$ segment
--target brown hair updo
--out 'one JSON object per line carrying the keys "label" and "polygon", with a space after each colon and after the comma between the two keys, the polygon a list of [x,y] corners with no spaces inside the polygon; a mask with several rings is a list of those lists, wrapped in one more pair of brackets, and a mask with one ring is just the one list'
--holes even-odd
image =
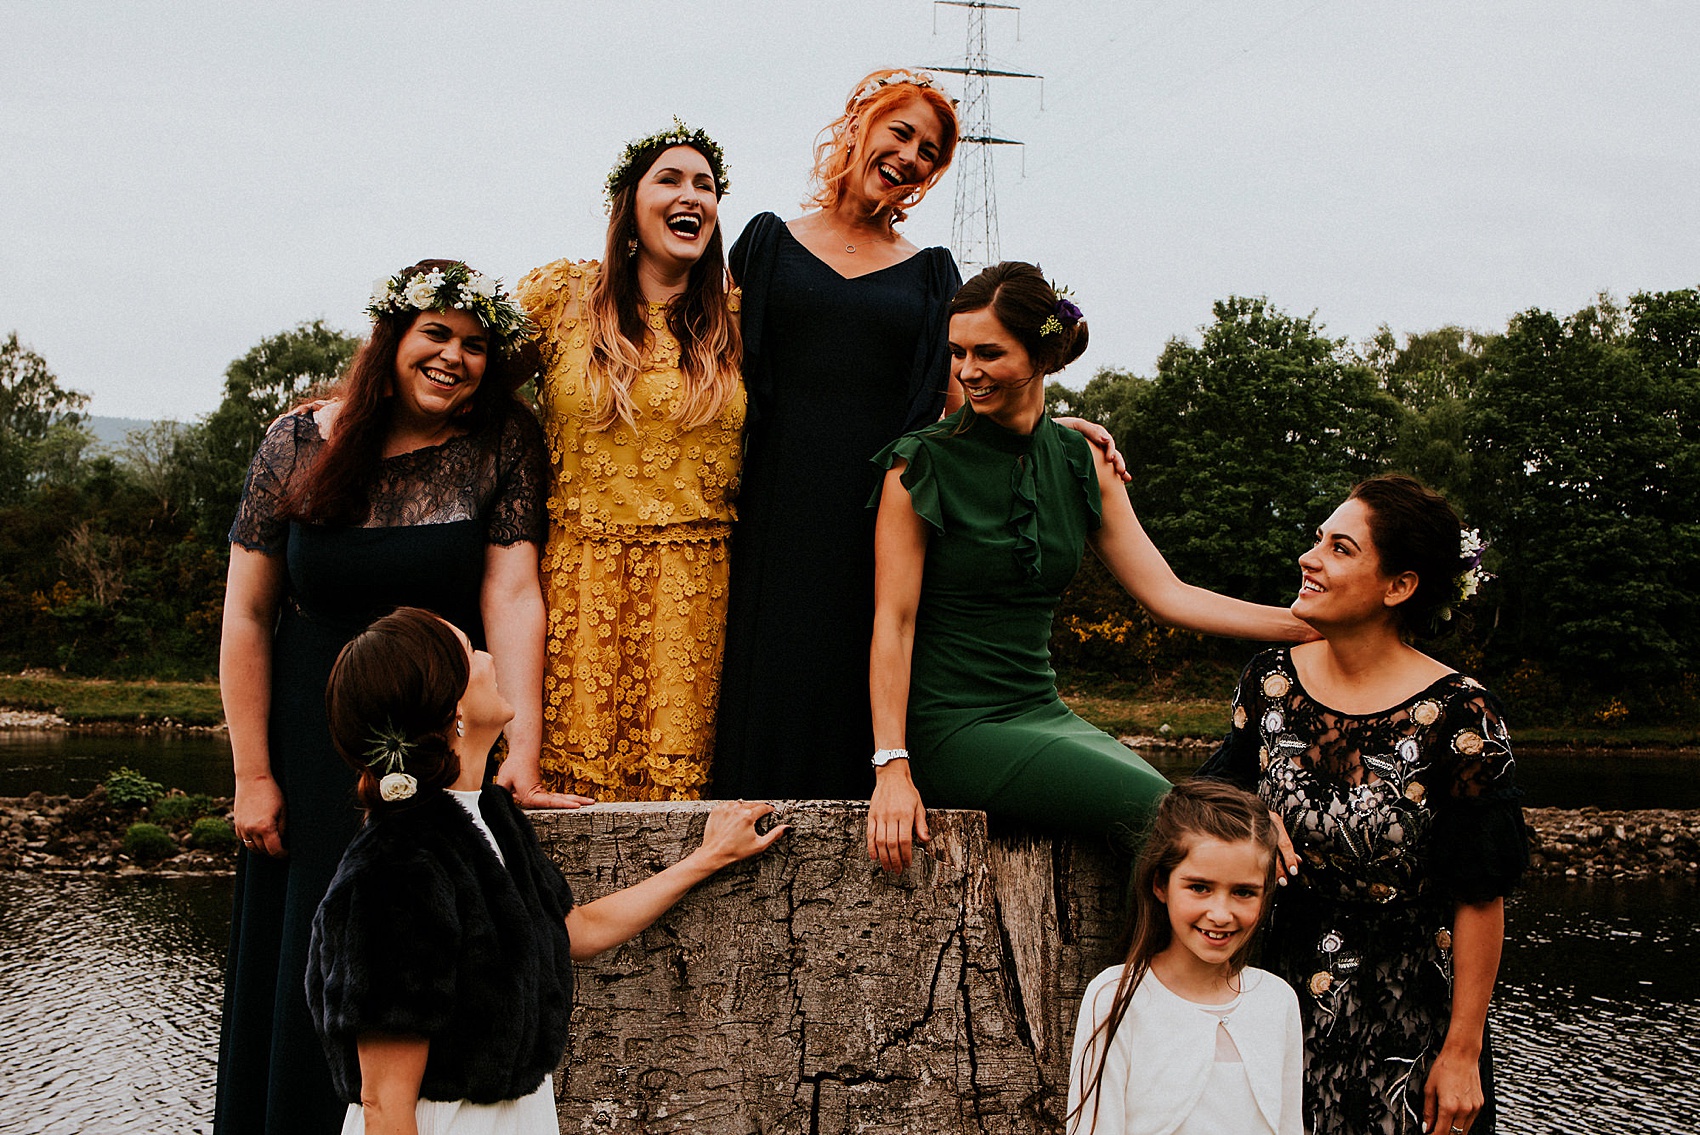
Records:
{"label": "brown hair updo", "polygon": [[1408,475],[1394,473],[1371,478],[1354,487],[1348,498],[1361,501],[1367,507],[1370,533],[1384,576],[1393,577],[1408,571],[1417,575],[1418,585],[1412,596],[1393,609],[1405,634],[1432,633],[1441,613],[1456,596],[1456,580],[1471,564],[1463,559],[1460,548],[1461,518],[1446,499]]}
{"label": "brown hair updo", "polygon": [[[1020,342],[1041,377],[1056,373],[1084,353],[1089,337],[1085,318],[1064,318],[1059,315],[1059,296],[1037,266],[1023,262],[1005,261],[984,269],[960,288],[948,307],[951,315],[990,309],[1006,330]],[[1048,319],[1053,325],[1046,331]]]}
{"label": "brown hair updo", "polygon": [[[425,609],[404,607],[372,623],[342,649],[332,669],[325,695],[331,737],[342,760],[359,773],[356,795],[368,812],[408,804],[428,790],[446,788],[460,777],[460,761],[449,742],[458,703],[469,683],[469,665],[465,649],[446,622]],[[373,767],[369,753],[379,741],[379,730],[403,738],[407,750],[400,770],[417,779],[417,793],[409,800],[385,802],[380,795],[379,781],[388,769]]]}

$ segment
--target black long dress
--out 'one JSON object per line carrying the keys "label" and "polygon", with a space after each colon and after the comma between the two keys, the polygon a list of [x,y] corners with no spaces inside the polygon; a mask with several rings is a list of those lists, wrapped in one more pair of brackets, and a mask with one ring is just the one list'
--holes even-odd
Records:
{"label": "black long dress", "polygon": [[773,213],[754,218],[731,251],[731,270],[741,286],[750,413],[743,476],[732,539],[729,613],[711,792],[719,798],[865,798],[872,789],[868,657],[873,621],[873,511],[866,506],[878,478],[870,459],[903,432],[938,418],[948,382],[945,308],[961,281],[947,250],[935,247],[868,275],[847,279],[806,249]]}
{"label": "black long dress", "polygon": [[[1302,686],[1287,647],[1261,652],[1246,669],[1236,692],[1229,736],[1198,774],[1230,780],[1258,794],[1282,818],[1301,859],[1299,875],[1277,893],[1261,963],[1291,984],[1299,996],[1305,1032],[1306,1130],[1315,1135],[1419,1135],[1426,1078],[1447,1034],[1452,1000],[1452,919],[1457,903],[1487,901],[1510,893],[1527,863],[1527,843],[1509,740],[1494,696],[1470,678],[1451,673],[1397,705],[1374,714],[1345,714],[1317,702]],[[1480,1074],[1486,1102],[1471,1135],[1492,1135],[1496,1127],[1491,1048],[1484,1032]]]}
{"label": "black long dress", "polygon": [[287,585],[273,642],[268,742],[272,772],[284,795],[286,859],[241,853],[238,863],[221,1035],[215,1131],[238,1135],[339,1130],[347,1107],[333,1090],[325,1058],[308,1012],[303,987],[312,918],[362,817],[352,792],[355,778],[331,744],[323,697],[331,666],[345,642],[372,620],[404,604],[429,608],[463,629],[476,644],[483,640],[479,595],[488,544],[541,543],[546,476],[540,428],[517,402],[480,431],[384,461],[367,526],[350,528],[295,523],[280,518],[280,503],[293,478],[303,475],[324,443],[310,411],[287,417],[272,425],[250,469],[230,539],[234,544],[284,559]]}

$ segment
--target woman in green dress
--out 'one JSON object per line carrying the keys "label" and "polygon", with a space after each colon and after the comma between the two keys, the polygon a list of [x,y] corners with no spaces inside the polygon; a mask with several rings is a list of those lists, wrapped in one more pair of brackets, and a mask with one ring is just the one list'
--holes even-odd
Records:
{"label": "woman in green dress", "polygon": [[1169,783],[1136,754],[1069,711],[1057,695],[1047,647],[1055,607],[1089,545],[1121,583],[1160,623],[1245,639],[1303,642],[1316,635],[1287,610],[1229,598],[1179,581],[1144,531],[1112,466],[1077,433],[1057,425],[1044,413],[1044,379],[1082,355],[1089,335],[1080,311],[1030,264],[1006,261],[982,272],[960,290],[950,305],[949,342],[953,372],[968,402],[957,414],[900,438],[874,459],[887,472],[876,498],[876,613],[870,668],[876,775],[868,826],[869,856],[893,872],[908,867],[914,840],[929,840],[923,801],[1091,836],[1135,832]]}

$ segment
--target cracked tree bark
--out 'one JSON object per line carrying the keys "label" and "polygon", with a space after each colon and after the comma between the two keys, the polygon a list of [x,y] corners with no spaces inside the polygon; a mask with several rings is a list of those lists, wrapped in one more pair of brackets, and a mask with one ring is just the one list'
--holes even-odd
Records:
{"label": "cracked tree bark", "polygon": [[[809,801],[787,806],[792,831],[762,858],[721,872],[635,941],[579,968],[571,1041],[555,1080],[562,1132],[838,1133],[856,1131],[1008,1134],[1061,1131],[1074,1019],[1086,983],[1110,963],[1121,927],[1127,864],[1104,849],[1046,837],[989,835],[983,813],[931,811],[932,844],[902,877],[885,876],[865,857],[865,806]],[[630,804],[532,816],[540,837],[583,902],[638,880],[687,853],[699,840],[709,804]]]}

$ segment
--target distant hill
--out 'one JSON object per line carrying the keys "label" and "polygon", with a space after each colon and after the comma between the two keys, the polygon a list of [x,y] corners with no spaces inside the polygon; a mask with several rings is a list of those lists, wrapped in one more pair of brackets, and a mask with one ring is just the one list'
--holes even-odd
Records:
{"label": "distant hill", "polygon": [[153,424],[147,420],[118,417],[90,416],[86,420],[86,424],[100,445],[108,449],[117,449],[123,445],[127,432],[143,429]]}

